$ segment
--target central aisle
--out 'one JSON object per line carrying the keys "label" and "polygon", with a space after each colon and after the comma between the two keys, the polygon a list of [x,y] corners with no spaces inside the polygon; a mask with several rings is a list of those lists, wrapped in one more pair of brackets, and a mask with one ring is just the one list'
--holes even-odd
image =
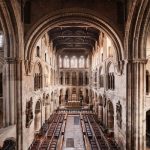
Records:
{"label": "central aisle", "polygon": [[81,127],[80,122],[80,116],[78,115],[69,115],[67,118],[67,122],[65,132],[65,136],[64,141],[63,150],[85,150],[84,145],[83,136]]}

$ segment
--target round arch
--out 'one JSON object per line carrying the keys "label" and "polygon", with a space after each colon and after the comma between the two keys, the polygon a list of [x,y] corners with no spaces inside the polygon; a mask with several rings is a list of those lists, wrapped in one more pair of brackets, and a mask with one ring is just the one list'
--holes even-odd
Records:
{"label": "round arch", "polygon": [[[22,82],[20,82],[22,78],[21,70],[22,68],[22,60],[24,53],[23,36],[23,31],[21,17],[20,8],[18,4],[18,1],[14,0],[8,1],[4,0],[0,1],[0,22],[4,37],[4,46],[3,44],[4,54],[5,64],[13,63],[12,64],[17,68],[14,72],[14,83],[12,87],[11,85],[8,91],[8,89],[6,90],[4,89],[6,93],[5,96],[5,101],[4,105],[6,106],[6,102],[12,104],[9,102],[13,101],[13,95],[9,96],[11,88],[13,91],[14,89],[14,95],[18,95],[15,98],[16,103],[13,103],[16,105],[11,105],[12,109],[5,109],[5,114],[9,114],[10,115],[5,115],[3,121],[4,126],[6,126],[16,124],[16,133],[17,139],[16,141],[17,145],[17,149],[22,149],[22,139],[23,141],[22,134],[22,115],[21,111],[22,105],[22,89],[21,91]],[[5,74],[7,71],[7,76],[9,76],[7,70],[9,65],[5,65]],[[7,85],[13,82],[11,79],[5,81]],[[17,115],[17,120],[16,117],[16,113]]]}
{"label": "round arch", "polygon": [[[147,61],[146,58],[146,45],[148,33],[150,25],[150,1],[148,0],[142,0],[141,2],[137,0],[133,0],[129,11],[125,32],[126,30],[125,39],[125,51],[126,49],[125,57],[126,57],[128,61],[127,68],[127,104],[127,115],[126,136],[127,134],[126,139],[127,146],[126,144],[126,149],[134,149],[132,150],[141,149],[145,149],[146,144],[145,139],[146,139],[145,134],[146,136],[145,129],[145,122],[142,121],[146,119],[144,106],[145,96],[145,72],[146,74],[145,65]],[[137,127],[136,124],[141,124]],[[136,80],[139,79],[141,80]],[[135,117],[138,116],[140,117]]]}
{"label": "round arch", "polygon": [[[146,0],[140,3],[139,4],[137,0],[133,0],[134,5],[130,8],[129,14],[127,20],[126,28],[125,43],[125,49],[127,50],[125,54],[125,57],[132,60],[137,59],[142,59],[146,58],[146,44],[148,32],[150,28],[150,8],[149,10],[150,5],[150,1]],[[137,9],[138,8],[140,9]],[[144,61],[145,63],[145,60]]]}
{"label": "round arch", "polygon": [[116,50],[116,61],[120,61],[124,59],[124,57],[123,46],[121,36],[116,32],[114,28],[113,28],[106,22],[102,18],[98,18],[96,15],[91,12],[90,14],[88,10],[79,9],[78,11],[76,10],[62,10],[53,14],[49,14],[41,19],[40,21],[35,24],[27,34],[27,35],[25,38],[25,59],[31,61],[33,56],[33,49],[38,39],[48,31],[53,28],[57,25],[62,25],[68,23],[81,23],[87,25],[91,25],[96,28],[105,33],[110,37]]}

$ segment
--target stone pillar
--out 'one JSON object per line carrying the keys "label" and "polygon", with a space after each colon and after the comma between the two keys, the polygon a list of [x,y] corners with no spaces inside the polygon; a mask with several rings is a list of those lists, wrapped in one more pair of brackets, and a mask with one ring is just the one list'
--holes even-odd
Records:
{"label": "stone pillar", "polygon": [[131,150],[144,150],[145,140],[144,142],[145,132],[145,127],[144,127],[146,122],[145,121],[144,113],[145,89],[145,66],[146,60],[135,60],[128,62],[127,67],[127,122],[126,120],[127,124],[126,139],[127,145],[126,149]]}
{"label": "stone pillar", "polygon": [[[15,117],[16,111],[16,93],[17,93],[16,89],[15,85],[16,87],[16,60],[15,60],[11,58],[7,58],[6,60],[6,64],[4,66],[5,70],[4,75],[4,92],[3,90],[4,94],[4,109],[5,107],[4,112],[5,110],[4,115],[4,126],[6,127],[12,125],[16,123]],[[18,90],[20,90],[19,88]]]}

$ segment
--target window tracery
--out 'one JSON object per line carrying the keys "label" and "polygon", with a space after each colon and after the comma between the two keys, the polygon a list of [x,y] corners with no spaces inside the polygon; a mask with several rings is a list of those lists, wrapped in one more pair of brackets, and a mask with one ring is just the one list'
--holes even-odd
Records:
{"label": "window tracery", "polygon": [[74,55],[71,59],[71,68],[77,68],[78,67],[77,62],[77,57],[75,56]]}
{"label": "window tracery", "polygon": [[64,58],[64,68],[69,68],[69,58],[70,57],[66,56]]}
{"label": "window tracery", "polygon": [[38,64],[37,63],[35,67],[34,80],[34,89],[35,91],[41,88],[42,88],[42,75],[41,66]]}
{"label": "window tracery", "polygon": [[63,58],[59,57],[59,67],[62,68],[62,59]]}
{"label": "window tracery", "polygon": [[0,33],[0,48],[4,47],[3,46],[3,35],[4,34]]}
{"label": "window tracery", "polygon": [[79,68],[84,68],[85,66],[85,60],[83,56],[80,56],[79,61]]}

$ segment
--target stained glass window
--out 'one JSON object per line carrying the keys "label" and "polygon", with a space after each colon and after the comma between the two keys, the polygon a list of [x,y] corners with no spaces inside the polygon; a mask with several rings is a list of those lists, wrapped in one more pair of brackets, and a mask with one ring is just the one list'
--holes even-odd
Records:
{"label": "stained glass window", "polygon": [[71,68],[77,68],[77,60],[76,56],[73,56],[71,59]]}
{"label": "stained glass window", "polygon": [[3,46],[3,36],[0,32],[0,48],[4,47]]}
{"label": "stained glass window", "polygon": [[79,59],[79,68],[84,68],[85,66],[85,60],[83,56],[82,55]]}
{"label": "stained glass window", "polygon": [[59,57],[59,67],[62,68],[62,59],[63,58]]}
{"label": "stained glass window", "polygon": [[68,56],[65,56],[64,59],[64,68],[69,68],[69,60]]}

